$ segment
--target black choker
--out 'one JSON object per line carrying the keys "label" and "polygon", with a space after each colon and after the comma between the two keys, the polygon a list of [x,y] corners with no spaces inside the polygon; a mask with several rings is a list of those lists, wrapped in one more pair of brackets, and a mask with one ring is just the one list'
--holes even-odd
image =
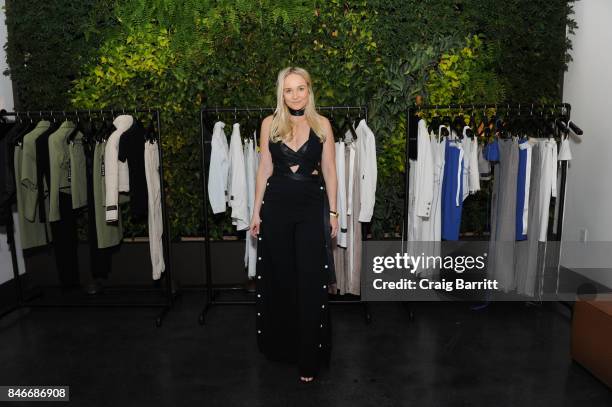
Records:
{"label": "black choker", "polygon": [[288,109],[291,115],[296,116],[303,116],[305,111],[305,108],[299,109],[300,110],[295,110],[289,107],[288,108]]}

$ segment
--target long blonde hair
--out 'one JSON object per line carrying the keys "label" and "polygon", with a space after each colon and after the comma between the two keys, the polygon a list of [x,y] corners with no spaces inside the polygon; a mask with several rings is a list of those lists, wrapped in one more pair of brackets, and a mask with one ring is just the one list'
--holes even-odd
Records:
{"label": "long blonde hair", "polygon": [[324,142],[326,135],[320,120],[322,116],[317,113],[316,109],[313,89],[310,75],[305,69],[298,67],[287,67],[279,72],[277,79],[277,104],[271,125],[270,138],[271,142],[286,141],[292,140],[292,129],[293,125],[289,117],[289,111],[287,106],[284,101],[284,81],[287,76],[291,74],[297,74],[303,77],[306,82],[309,93],[304,115],[310,127],[321,141]]}

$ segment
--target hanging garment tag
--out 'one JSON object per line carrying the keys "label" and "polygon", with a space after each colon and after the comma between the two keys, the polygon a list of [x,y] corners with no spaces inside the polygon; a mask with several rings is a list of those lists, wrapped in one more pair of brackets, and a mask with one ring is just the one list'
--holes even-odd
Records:
{"label": "hanging garment tag", "polygon": [[105,164],[104,159],[102,159],[101,166],[101,176],[104,177],[105,175]]}
{"label": "hanging garment tag", "polygon": [[69,164],[68,169],[68,182],[71,182],[71,167]]}

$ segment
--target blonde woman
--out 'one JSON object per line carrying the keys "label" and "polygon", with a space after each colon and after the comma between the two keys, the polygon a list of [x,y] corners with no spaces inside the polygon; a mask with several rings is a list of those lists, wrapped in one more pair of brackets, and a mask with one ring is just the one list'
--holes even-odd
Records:
{"label": "blonde woman", "polygon": [[322,364],[329,364],[331,345],[331,331],[328,301],[328,285],[335,280],[329,270],[333,265],[328,250],[330,238],[336,237],[338,229],[336,206],[337,187],[334,138],[329,120],[317,113],[310,75],[305,69],[290,66],[280,72],[277,79],[277,106],[274,114],[265,118],[261,126],[261,157],[256,179],[254,210],[249,232],[258,238],[256,277],[256,328],[259,349],[271,360],[297,363],[301,382],[311,382]]}

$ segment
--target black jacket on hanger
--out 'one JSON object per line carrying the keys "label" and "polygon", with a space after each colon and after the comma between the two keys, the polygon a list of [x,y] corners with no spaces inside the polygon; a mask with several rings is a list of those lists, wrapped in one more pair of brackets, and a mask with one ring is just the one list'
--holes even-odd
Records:
{"label": "black jacket on hanger", "polygon": [[15,123],[0,123],[0,226],[4,226],[8,224],[9,217],[11,216],[11,206],[15,199],[15,186],[13,162],[14,145],[11,141],[20,131],[22,126]]}
{"label": "black jacket on hanger", "polygon": [[132,126],[121,135],[119,143],[118,159],[123,163],[127,160],[129,172],[130,207],[132,216],[135,221],[141,222],[147,220],[148,210],[148,195],[145,172],[144,153],[144,147],[146,130],[138,120],[134,119]]}

